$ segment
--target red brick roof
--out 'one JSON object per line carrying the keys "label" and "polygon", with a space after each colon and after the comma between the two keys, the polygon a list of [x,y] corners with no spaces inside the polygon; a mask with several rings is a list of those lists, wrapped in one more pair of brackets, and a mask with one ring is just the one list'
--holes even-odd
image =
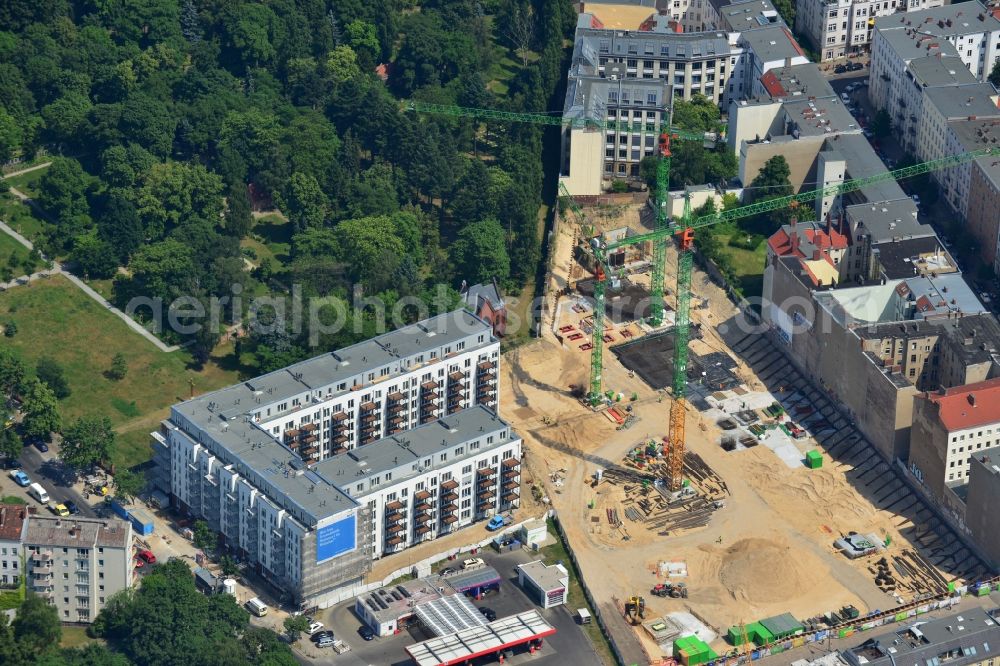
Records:
{"label": "red brick roof", "polygon": [[927,399],[938,405],[938,417],[948,431],[955,431],[1000,422],[1000,378],[998,378],[972,384],[946,389],[944,393],[928,393]]}
{"label": "red brick roof", "polygon": [[773,70],[770,70],[760,77],[760,80],[765,89],[771,97],[782,97],[787,95],[787,91],[782,85]]}
{"label": "red brick roof", "polygon": [[0,539],[5,540],[19,540],[22,532],[22,528],[26,515],[26,508],[24,505],[10,504],[0,504]]}

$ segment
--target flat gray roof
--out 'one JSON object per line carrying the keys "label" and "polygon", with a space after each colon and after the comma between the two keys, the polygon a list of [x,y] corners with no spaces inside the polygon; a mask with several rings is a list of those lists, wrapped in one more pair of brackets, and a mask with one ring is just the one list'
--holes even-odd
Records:
{"label": "flat gray roof", "polygon": [[415,614],[427,629],[436,636],[442,636],[473,628],[485,626],[488,622],[481,612],[471,603],[465,595],[456,593],[433,600],[417,604],[415,608]]}
{"label": "flat gray roof", "polygon": [[947,119],[965,119],[971,117],[987,118],[992,117],[1000,117],[1000,111],[991,98],[997,95],[997,90],[989,83],[976,83],[958,86],[932,87],[924,90],[925,97]]}
{"label": "flat gray roof", "polygon": [[[949,122],[949,127],[959,140],[965,151],[975,151],[990,147],[996,148],[1000,147],[1000,120],[961,120]],[[978,158],[976,162],[981,170],[992,183],[994,188],[1000,189],[1000,158],[992,156]]]}
{"label": "flat gray roof", "polygon": [[784,25],[782,18],[769,0],[746,0],[746,1],[727,5],[717,9],[723,21],[729,25],[732,30],[741,32],[750,29],[772,25]]}
{"label": "flat gray roof", "polygon": [[916,32],[902,21],[912,14],[904,13],[899,13],[876,19],[876,30],[886,41],[891,48],[905,63],[914,59],[937,55],[958,57],[958,52],[954,45],[942,38],[933,38]]}
{"label": "flat gray roof", "polygon": [[890,201],[881,201],[852,205],[845,208],[846,216],[852,225],[862,225],[871,236],[874,243],[895,239],[930,236],[936,235],[931,226],[918,222],[918,211],[912,199],[905,197]]}
{"label": "flat gray roof", "polygon": [[542,591],[547,591],[562,586],[567,585],[568,572],[560,563],[548,565],[540,560],[529,562],[518,566],[518,568],[524,572],[525,576],[534,582]]}
{"label": "flat gray roof", "polygon": [[[878,174],[888,170],[866,138],[862,134],[856,133],[838,135],[826,140],[826,147],[839,152],[845,160],[847,169],[847,174],[850,179],[862,178]],[[868,201],[888,201],[908,198],[897,182],[890,180],[885,180],[867,186],[858,191],[863,198]]]}
{"label": "flat gray roof", "polygon": [[840,98],[832,96],[814,99],[795,97],[786,100],[782,105],[782,109],[788,121],[794,124],[788,132],[792,133],[797,128],[801,136],[822,136],[853,132],[860,136],[862,130]]}
{"label": "flat gray roof", "polygon": [[942,57],[931,56],[916,58],[910,61],[908,68],[915,82],[924,87],[943,86],[950,86],[977,83],[976,78],[958,56],[946,56]]}
{"label": "flat gray roof", "polygon": [[757,58],[764,62],[772,62],[805,55],[786,26],[782,24],[776,24],[770,26],[762,27],[742,32],[740,38],[754,53]]}
{"label": "flat gray roof", "polygon": [[[836,94],[829,82],[815,63],[807,63],[793,66],[772,68],[761,77],[761,81],[772,98],[781,97],[791,97],[797,94],[806,97],[836,97]],[[781,92],[775,89],[775,84],[780,87]]]}
{"label": "flat gray roof", "polygon": [[53,547],[67,547],[82,548],[107,547],[124,549],[130,547],[131,528],[128,522],[115,518],[99,519],[74,516],[69,518],[35,515],[28,515],[25,533],[25,544]]}
{"label": "flat gray roof", "polygon": [[[664,111],[670,104],[672,96],[672,86],[663,79],[626,79],[615,81],[599,77],[569,77],[563,118],[579,118],[593,120],[603,123],[607,117],[608,106]],[[630,102],[621,104],[621,99],[627,94]],[[654,94],[654,103],[648,103],[648,94]],[[611,94],[616,95],[617,99],[608,101]]]}
{"label": "flat gray roof", "polygon": [[875,25],[877,29],[885,27],[905,27],[910,28],[923,35],[941,38],[954,35],[965,35],[1000,30],[1000,22],[980,3],[976,1],[960,3],[903,13],[877,18]]}
{"label": "flat gray roof", "polygon": [[698,60],[728,56],[731,50],[726,33],[722,31],[714,31],[690,33],[659,32],[597,29],[584,27],[576,29],[576,42],[586,42],[595,52],[615,56],[677,60]]}
{"label": "flat gray roof", "polygon": [[[350,489],[353,484],[380,473],[392,472],[393,483],[428,471],[419,464],[426,459],[431,459],[431,469],[480,454],[484,451],[501,447],[515,439],[509,425],[486,407],[478,405],[406,431],[390,436],[321,461],[313,466],[313,473],[330,484]],[[370,491],[367,484],[362,492],[351,492],[352,497],[362,497]],[[481,440],[479,447],[474,451],[466,444],[475,440]],[[463,445],[464,453],[456,455],[454,450]],[[447,454],[447,461],[441,462],[439,458],[442,453]],[[494,437],[493,444],[487,444],[487,437]]]}

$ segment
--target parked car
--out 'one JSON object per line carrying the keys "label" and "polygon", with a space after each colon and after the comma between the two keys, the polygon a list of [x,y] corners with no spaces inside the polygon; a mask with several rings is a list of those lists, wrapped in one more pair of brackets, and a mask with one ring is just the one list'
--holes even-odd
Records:
{"label": "parked car", "polygon": [[306,633],[310,635],[314,634],[318,632],[323,629],[324,625],[322,622],[312,621],[310,623]]}
{"label": "parked car", "polygon": [[496,612],[492,609],[487,607],[480,607],[479,610],[481,614],[485,617],[487,621],[492,622],[496,620],[497,616]]}
{"label": "parked car", "polygon": [[864,63],[857,62],[852,62],[847,65],[848,71],[859,71],[865,68]]}
{"label": "parked car", "polygon": [[137,553],[138,557],[144,561],[149,564],[155,564],[157,560],[154,554],[148,550],[144,549]]}
{"label": "parked car", "polygon": [[359,627],[358,632],[362,639],[366,641],[371,641],[375,638],[375,634],[367,625],[363,625]]}
{"label": "parked car", "polygon": [[31,485],[31,481],[28,475],[22,471],[21,469],[10,471],[10,477],[21,487],[27,487]]}
{"label": "parked car", "polygon": [[77,506],[75,502],[71,500],[68,500],[63,503],[71,515],[75,515],[80,513],[79,507]]}
{"label": "parked car", "polygon": [[60,517],[68,517],[70,513],[65,505],[61,503],[53,502],[49,504],[49,508],[52,513]]}
{"label": "parked car", "polygon": [[438,573],[441,576],[449,575],[450,574],[455,573],[456,570],[452,567],[443,567],[445,568],[440,569]]}
{"label": "parked car", "polygon": [[844,73],[848,71],[848,69],[846,65],[840,64],[841,65],[837,65],[834,69],[834,73],[836,74],[840,74]]}
{"label": "parked car", "polygon": [[335,639],[331,636],[329,637],[324,637],[317,641],[316,645],[320,648],[333,647],[336,643]]}
{"label": "parked car", "polygon": [[34,445],[36,449],[43,453],[50,451],[47,443],[40,439],[34,440]]}
{"label": "parked car", "polygon": [[462,562],[462,570],[471,570],[481,568],[486,566],[484,559],[477,557],[467,559]]}
{"label": "parked car", "polygon": [[325,639],[334,640],[334,633],[329,630],[323,630],[315,633],[311,635],[310,640],[317,643],[321,640]]}

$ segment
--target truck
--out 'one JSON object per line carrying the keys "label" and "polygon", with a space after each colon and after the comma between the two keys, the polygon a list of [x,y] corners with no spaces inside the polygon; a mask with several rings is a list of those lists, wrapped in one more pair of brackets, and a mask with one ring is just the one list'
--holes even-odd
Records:
{"label": "truck", "polygon": [[491,518],[486,527],[488,531],[495,531],[503,528],[511,524],[513,520],[510,515],[505,515],[497,514]]}
{"label": "truck", "polygon": [[43,504],[48,504],[50,498],[46,490],[38,483],[31,483],[28,493],[39,502]]}

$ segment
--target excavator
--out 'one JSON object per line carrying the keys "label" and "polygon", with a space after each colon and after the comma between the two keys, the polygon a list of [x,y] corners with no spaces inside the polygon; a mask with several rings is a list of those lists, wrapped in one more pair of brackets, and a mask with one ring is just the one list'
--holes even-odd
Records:
{"label": "excavator", "polygon": [[644,617],[645,605],[644,597],[639,596],[632,596],[625,604],[624,617],[634,625],[639,624]]}

